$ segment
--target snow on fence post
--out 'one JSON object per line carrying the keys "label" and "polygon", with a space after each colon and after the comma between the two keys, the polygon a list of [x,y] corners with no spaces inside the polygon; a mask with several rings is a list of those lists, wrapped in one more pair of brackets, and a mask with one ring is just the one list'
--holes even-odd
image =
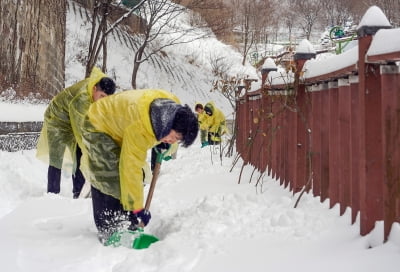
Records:
{"label": "snow on fence post", "polygon": [[361,20],[357,32],[359,43],[359,56],[358,60],[359,74],[359,93],[361,129],[361,134],[360,141],[361,145],[360,184],[360,231],[361,235],[366,235],[374,229],[376,221],[383,220],[383,182],[384,178],[383,169],[383,165],[382,124],[381,83],[379,72],[379,65],[371,63],[366,63],[366,56],[374,35],[380,29],[392,27],[383,12],[377,7],[373,5],[366,13]]}
{"label": "snow on fence post", "polygon": [[400,28],[395,29],[381,29],[377,31],[367,53],[366,62],[370,64],[376,63],[380,64],[381,92],[381,100],[382,110],[381,114],[382,130],[382,139],[383,153],[382,158],[383,162],[383,202],[384,224],[384,229],[383,238],[387,240],[394,222],[400,222],[400,137],[400,117],[399,113],[400,109],[399,95],[400,91],[400,70],[396,61],[400,61]]}
{"label": "snow on fence post", "polygon": [[316,51],[308,40],[302,40],[299,44],[294,55],[295,65],[296,68],[294,82],[294,91],[296,96],[297,108],[297,170],[295,184],[293,188],[293,193],[301,191],[304,186],[308,186],[307,191],[311,188],[308,182],[311,178],[309,170],[311,166],[309,162],[311,154],[310,153],[310,123],[311,103],[309,93],[306,93],[306,89],[304,84],[300,84],[300,78],[304,64],[308,60],[316,57]]}

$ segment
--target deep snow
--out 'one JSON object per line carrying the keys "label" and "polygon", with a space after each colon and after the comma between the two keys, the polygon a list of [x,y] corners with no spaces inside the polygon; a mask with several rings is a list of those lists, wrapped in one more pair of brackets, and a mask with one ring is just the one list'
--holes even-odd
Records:
{"label": "deep snow", "polygon": [[294,195],[270,177],[265,177],[261,185],[255,186],[257,172],[250,183],[251,167],[247,165],[239,185],[238,177],[242,165],[240,161],[230,173],[232,159],[223,157],[222,164],[215,148],[201,148],[198,141],[192,147],[179,149],[177,159],[164,162],[154,195],[151,210],[153,217],[145,232],[160,237],[160,241],[143,250],[105,247],[98,242],[92,216],[90,199],[72,199],[70,175],[64,174],[62,178],[62,191],[60,195],[46,194],[46,166],[34,158],[35,151],[1,152],[0,181],[0,262],[2,271],[28,271],[32,272],[57,271],[111,271],[115,272],[138,271],[304,271],[354,271],[373,272],[378,271],[395,272],[400,265],[400,225],[395,224],[389,241],[384,244],[379,242],[379,231],[362,238],[358,233],[359,224],[350,225],[350,210],[343,216],[339,216],[339,206],[329,209],[328,201],[320,204],[319,199],[306,194],[302,198],[298,207],[293,208],[298,196]]}

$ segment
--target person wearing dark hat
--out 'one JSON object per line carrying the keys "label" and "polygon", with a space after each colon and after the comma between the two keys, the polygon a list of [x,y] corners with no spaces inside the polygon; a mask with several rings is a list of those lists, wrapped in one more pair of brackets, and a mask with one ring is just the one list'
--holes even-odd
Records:
{"label": "person wearing dark hat", "polygon": [[205,123],[205,127],[207,127],[208,133],[208,142],[210,145],[219,144],[221,143],[221,136],[227,132],[228,131],[226,125],[225,115],[215,106],[213,102],[209,102],[204,105],[204,112],[206,116],[204,123]]}
{"label": "person wearing dark hat", "polygon": [[105,75],[100,69],[94,67],[89,77],[63,90],[52,99],[44,114],[44,122],[38,142],[37,147],[37,157],[48,164],[48,179],[47,192],[56,194],[60,193],[61,169],[72,172],[73,190],[73,198],[78,198],[85,180],[79,168],[81,154],[81,150],[76,142],[81,138],[81,130],[83,119],[90,104],[115,92],[115,84],[113,80]]}
{"label": "person wearing dark hat", "polygon": [[94,219],[98,232],[99,240],[104,244],[115,231],[135,230],[140,220],[143,225],[147,225],[151,217],[150,211],[144,209],[143,174],[142,168],[146,161],[148,150],[162,142],[169,144],[179,142],[184,147],[190,146],[197,137],[198,129],[198,122],[196,116],[187,105],[181,105],[179,99],[173,94],[165,90],[153,89],[145,90],[129,90],[105,98],[91,105],[89,109],[83,126],[82,159],[81,169],[87,181],[91,183],[91,191]]}

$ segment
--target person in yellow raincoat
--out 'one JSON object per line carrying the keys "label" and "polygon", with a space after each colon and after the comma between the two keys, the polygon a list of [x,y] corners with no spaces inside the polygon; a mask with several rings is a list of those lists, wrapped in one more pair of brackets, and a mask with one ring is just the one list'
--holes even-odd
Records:
{"label": "person in yellow raincoat", "polygon": [[[225,115],[217,108],[213,102],[209,102],[204,105],[204,120],[202,123],[201,128],[207,130],[207,143],[210,145],[221,144],[221,136],[225,134],[227,131]],[[204,147],[203,143],[201,147]]]}
{"label": "person in yellow raincoat", "polygon": [[208,117],[205,113],[203,105],[200,103],[196,103],[195,108],[195,112],[197,113],[198,123],[199,121],[200,134],[201,146],[202,148],[208,145],[209,145],[208,140],[208,132],[207,117]]}
{"label": "person in yellow raincoat", "polygon": [[82,125],[84,117],[91,103],[96,101],[115,92],[115,84],[113,80],[105,75],[101,70],[96,67],[94,67],[89,77],[63,90],[52,99],[45,112],[43,125],[37,146],[37,157],[49,165],[48,170],[48,179],[47,192],[58,194],[60,191],[61,169],[67,170],[72,172],[73,188],[73,197],[77,199],[85,181],[79,167],[81,155],[81,151],[77,144],[76,138],[81,138],[80,129]]}
{"label": "person in yellow raincoat", "polygon": [[104,244],[115,231],[135,230],[140,220],[142,224],[147,225],[151,217],[150,211],[144,209],[143,175],[142,168],[146,161],[147,151],[161,142],[172,144],[180,141],[182,146],[189,147],[197,137],[198,125],[196,116],[187,105],[183,106],[175,95],[165,90],[148,89],[146,90],[128,90],[100,100],[90,106],[83,126],[82,149],[82,160],[81,169],[87,181],[91,183],[91,191],[94,220],[98,231],[99,240]]}

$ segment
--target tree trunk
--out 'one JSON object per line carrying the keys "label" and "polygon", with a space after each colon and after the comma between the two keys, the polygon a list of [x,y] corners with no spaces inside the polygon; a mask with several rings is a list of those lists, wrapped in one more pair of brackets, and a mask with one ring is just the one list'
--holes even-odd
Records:
{"label": "tree trunk", "polygon": [[145,41],[138,49],[138,50],[135,54],[134,64],[131,81],[132,88],[135,89],[137,88],[137,84],[136,80],[139,68],[142,61],[142,58],[144,50],[147,44]]}
{"label": "tree trunk", "polygon": [[66,0],[28,1],[0,0],[0,90],[12,89],[15,94],[11,95],[10,98],[22,98],[32,94],[38,94],[43,98],[51,98],[64,88],[65,48],[66,10]]}

